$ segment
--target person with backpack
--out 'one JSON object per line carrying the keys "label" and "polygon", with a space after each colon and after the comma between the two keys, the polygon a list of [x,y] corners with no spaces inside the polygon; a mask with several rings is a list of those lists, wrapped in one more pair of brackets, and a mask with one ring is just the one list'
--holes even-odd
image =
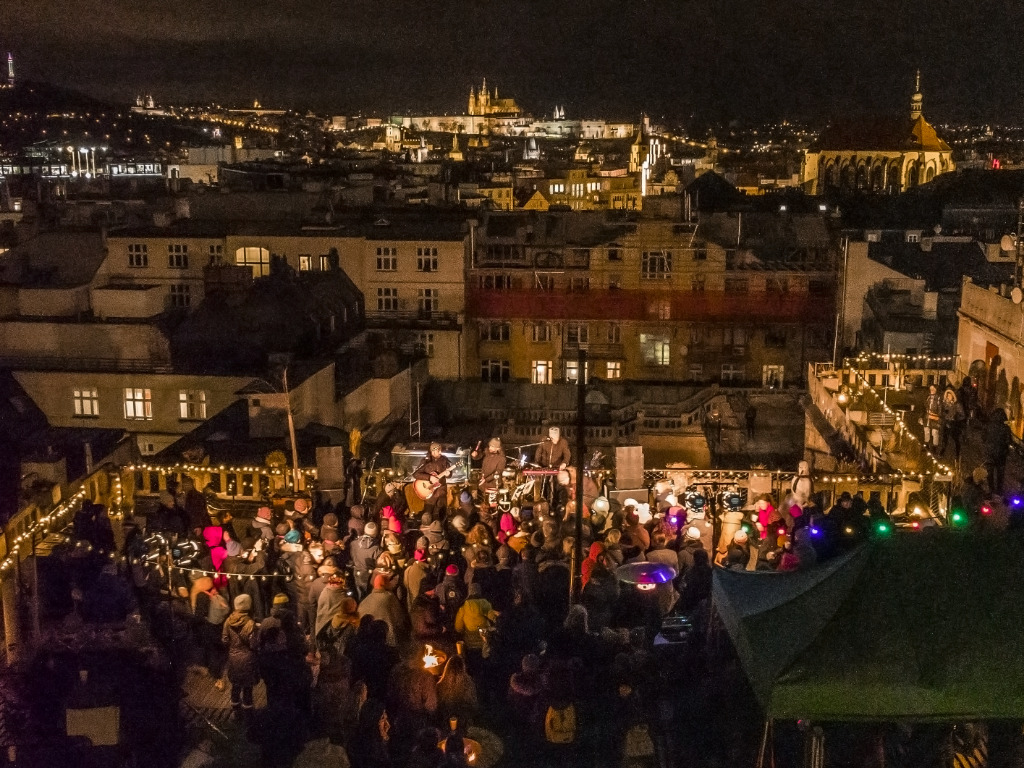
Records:
{"label": "person with backpack", "polygon": [[547,702],[544,718],[544,741],[551,764],[559,766],[575,764],[577,751],[577,707],[574,701],[571,676],[566,666],[558,665],[551,669],[548,676],[546,696]]}
{"label": "person with backpack", "polygon": [[224,648],[220,638],[222,627],[231,612],[227,600],[216,587],[211,577],[203,576],[194,582],[190,591],[190,600],[194,616],[197,641],[202,654],[203,666],[211,677],[219,680],[223,672],[225,661]]}
{"label": "person with backpack", "polygon": [[259,680],[259,672],[257,652],[258,640],[258,626],[251,616],[252,600],[248,594],[241,594],[234,599],[232,612],[225,621],[222,632],[222,640],[228,651],[227,674],[231,689],[231,700],[232,710],[236,713],[253,709],[253,688]]}

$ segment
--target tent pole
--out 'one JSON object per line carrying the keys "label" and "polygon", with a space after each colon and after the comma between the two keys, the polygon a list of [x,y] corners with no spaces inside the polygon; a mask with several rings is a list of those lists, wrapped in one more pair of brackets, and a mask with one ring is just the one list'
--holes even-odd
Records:
{"label": "tent pole", "polygon": [[759,751],[757,761],[756,768],[764,768],[764,760],[767,747],[770,729],[771,719],[770,717],[766,717]]}

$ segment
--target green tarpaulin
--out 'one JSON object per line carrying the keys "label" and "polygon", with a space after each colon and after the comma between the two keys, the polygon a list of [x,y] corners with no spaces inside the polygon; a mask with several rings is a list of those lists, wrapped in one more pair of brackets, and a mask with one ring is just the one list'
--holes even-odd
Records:
{"label": "green tarpaulin", "polygon": [[1024,719],[1024,545],[1016,538],[943,530],[927,534],[905,534],[871,543],[807,571],[788,574],[715,570],[713,599],[758,698],[771,718],[824,721]]}

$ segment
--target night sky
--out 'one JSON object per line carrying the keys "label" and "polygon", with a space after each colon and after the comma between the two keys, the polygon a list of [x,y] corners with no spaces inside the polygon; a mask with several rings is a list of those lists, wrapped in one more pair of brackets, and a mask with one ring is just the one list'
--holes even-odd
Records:
{"label": "night sky", "polygon": [[568,117],[597,116],[632,118],[643,109],[656,117],[706,120],[796,118],[819,120],[846,113],[880,113],[906,109],[916,66],[922,69],[926,116],[933,120],[1024,121],[1024,3],[1014,0],[967,2],[947,0],[818,0],[472,0],[160,0],[6,0],[0,4],[0,50],[13,50],[22,76],[67,85],[100,97],[129,101],[139,92],[152,92],[158,102],[209,101],[242,104],[259,98],[265,106],[306,107],[326,112],[464,110],[468,87],[483,76],[534,114],[548,113],[555,104],[565,104]]}

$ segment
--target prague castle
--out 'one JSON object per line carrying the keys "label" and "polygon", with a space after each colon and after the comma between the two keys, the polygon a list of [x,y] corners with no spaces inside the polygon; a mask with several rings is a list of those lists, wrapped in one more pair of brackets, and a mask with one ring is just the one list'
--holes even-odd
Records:
{"label": "prague castle", "polygon": [[475,89],[471,88],[469,97],[467,114],[471,116],[494,116],[517,117],[523,113],[514,99],[498,99],[498,89],[494,87],[493,97],[487,88],[486,77],[482,83],[479,95],[476,94]]}
{"label": "prague castle", "polygon": [[823,132],[816,143],[805,153],[802,180],[805,191],[811,194],[820,194],[842,191],[862,191],[889,194],[896,194],[932,180],[935,176],[955,170],[951,149],[922,115],[922,97],[919,72],[908,117],[834,124]]}

